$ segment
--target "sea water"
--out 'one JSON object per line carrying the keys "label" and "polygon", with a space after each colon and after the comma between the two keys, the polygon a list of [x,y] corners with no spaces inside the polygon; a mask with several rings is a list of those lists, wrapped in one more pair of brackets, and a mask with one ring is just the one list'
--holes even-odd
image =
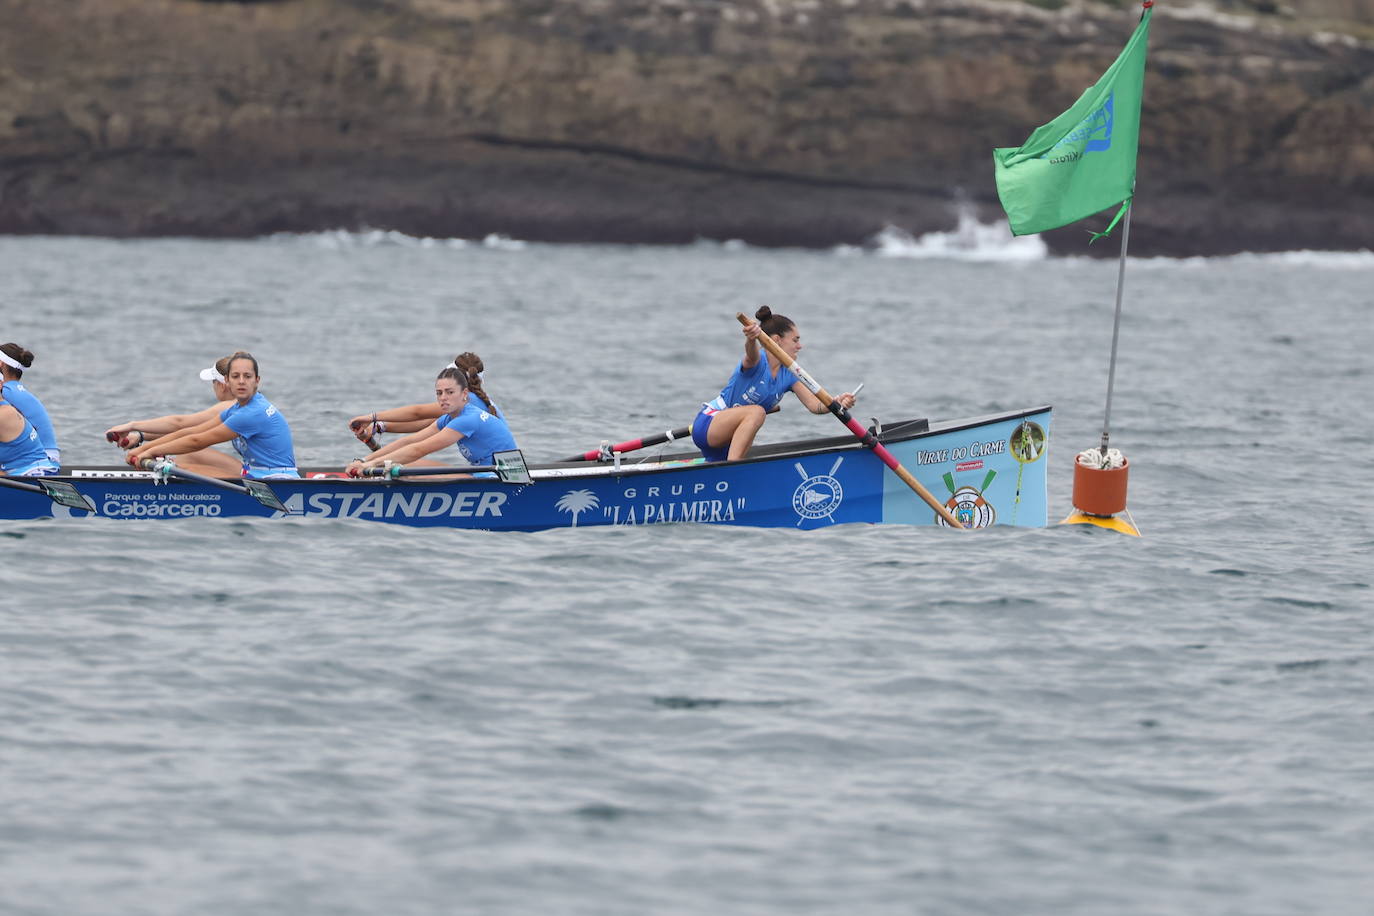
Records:
{"label": "sea water", "polygon": [[[1299,254],[1128,263],[1110,438],[1132,461],[1130,505],[1143,539],[1078,526],[957,534],[932,528],[841,526],[810,532],[682,525],[501,534],[297,519],[0,522],[0,912],[19,914],[793,914],[798,913],[1365,914],[1374,893],[1374,754],[1373,254]],[[196,373],[235,348],[260,358],[263,391],[290,420],[301,464],[341,466],[361,450],[345,426],[355,414],[430,399],[435,372],[459,351],[475,350],[526,454],[536,462],[685,424],[721,386],[742,350],[736,314],[766,304],[798,322],[803,364],[834,393],[865,383],[859,417],[947,419],[1052,404],[1051,522],[1068,514],[1072,456],[1102,437],[1117,264],[972,238],[884,239],[868,250],[763,251],[718,243],[672,248],[549,246],[336,233],[238,242],[0,239],[1,334],[37,354],[24,382],[49,406],[68,464],[117,462],[102,430],[121,421],[207,407],[211,392]],[[838,433],[838,424],[792,404],[763,427],[763,442]]]}

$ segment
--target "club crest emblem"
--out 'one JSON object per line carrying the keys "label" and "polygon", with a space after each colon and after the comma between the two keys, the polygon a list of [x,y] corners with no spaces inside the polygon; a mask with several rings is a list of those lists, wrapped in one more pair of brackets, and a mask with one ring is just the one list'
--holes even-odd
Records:
{"label": "club crest emblem", "polygon": [[[967,528],[983,528],[992,525],[996,518],[996,511],[983,495],[996,476],[996,470],[989,470],[983,481],[981,488],[969,485],[955,486],[954,475],[947,473],[942,478],[950,494],[945,506],[961,525]],[[939,525],[950,527],[943,517],[937,514],[935,519]]]}
{"label": "club crest emblem", "polygon": [[839,507],[842,502],[844,494],[843,487],[834,475],[844,460],[842,456],[837,458],[828,472],[811,476],[800,462],[795,463],[795,467],[802,478],[792,497],[792,507],[799,517],[798,526],[808,520],[815,520],[825,518],[834,523],[833,514]]}

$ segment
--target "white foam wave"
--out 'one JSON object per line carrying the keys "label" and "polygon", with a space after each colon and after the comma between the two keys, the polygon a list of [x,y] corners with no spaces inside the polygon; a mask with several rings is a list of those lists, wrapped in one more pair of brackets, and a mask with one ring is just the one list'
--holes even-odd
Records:
{"label": "white foam wave", "polygon": [[720,240],[703,237],[697,237],[693,242],[688,243],[688,247],[734,252],[756,249],[740,239],[730,239]]}
{"label": "white foam wave", "polygon": [[476,245],[491,249],[512,251],[525,249],[527,243],[501,234],[490,234],[478,241],[472,241],[460,238],[439,238],[414,236],[394,230],[367,229],[358,231],[336,229],[309,233],[279,233],[267,237],[267,241],[313,244],[326,249],[336,250],[395,246],[400,247],[428,249],[437,248],[460,249]]}
{"label": "white foam wave", "polygon": [[527,245],[525,241],[512,238],[508,236],[493,233],[486,236],[481,240],[483,247],[500,250],[511,251],[523,250]]}
{"label": "white foam wave", "polygon": [[1232,255],[1198,256],[1183,258],[1161,257],[1128,257],[1131,264],[1147,268],[1154,265],[1171,268],[1184,267],[1202,268],[1207,266],[1227,263],[1263,265],[1274,265],[1286,267],[1308,267],[1333,270],[1374,270],[1374,251],[1367,250],[1349,251],[1307,250],[1294,250],[1279,252],[1245,252]]}
{"label": "white foam wave", "polygon": [[1269,253],[1245,253],[1233,256],[1229,259],[1240,262],[1256,261],[1294,266],[1305,266],[1334,269],[1370,270],[1374,268],[1374,251],[1363,249],[1356,251],[1337,251],[1303,250]]}
{"label": "white foam wave", "polygon": [[[956,229],[915,236],[890,224],[863,245],[836,245],[829,250],[832,255],[843,257],[872,256],[897,258],[1011,262],[1037,261],[1051,258],[1048,247],[1038,235],[1014,237],[1003,220],[988,224],[978,222],[970,209],[961,208]],[[504,251],[523,251],[530,243],[497,233],[479,239],[417,237],[394,230],[367,229],[356,231],[339,229],[307,233],[278,233],[265,237],[270,242],[311,244],[333,250],[392,246],[427,249],[461,249],[475,246]],[[1270,264],[1340,270],[1374,270],[1374,251],[1363,249],[1352,251],[1304,250],[1179,258],[1173,257],[1129,257],[1133,265],[1201,266],[1223,262]],[[738,239],[719,240],[697,239],[692,245],[733,252],[755,249]],[[1055,260],[1096,264],[1103,259],[1068,254]]]}
{"label": "white foam wave", "polygon": [[1016,262],[1044,260],[1048,255],[1048,248],[1038,235],[1014,237],[1003,220],[989,224],[980,223],[969,210],[961,208],[955,229],[945,232],[934,232],[915,237],[896,226],[887,226],[862,249],[842,245],[832,250],[838,255],[849,256],[866,249],[879,257]]}
{"label": "white foam wave", "polygon": [[381,247],[440,248],[463,248],[472,243],[460,238],[440,239],[413,236],[394,230],[380,230],[368,229],[357,231],[337,229],[308,233],[278,233],[267,237],[268,241],[288,243],[305,243],[332,250]]}

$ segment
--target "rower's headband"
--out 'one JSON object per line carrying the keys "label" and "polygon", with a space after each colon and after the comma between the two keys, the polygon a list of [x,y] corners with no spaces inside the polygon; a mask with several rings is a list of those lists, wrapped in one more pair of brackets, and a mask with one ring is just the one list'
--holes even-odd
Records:
{"label": "rower's headband", "polygon": [[23,364],[10,356],[2,350],[0,350],[0,362],[22,371],[26,368]]}

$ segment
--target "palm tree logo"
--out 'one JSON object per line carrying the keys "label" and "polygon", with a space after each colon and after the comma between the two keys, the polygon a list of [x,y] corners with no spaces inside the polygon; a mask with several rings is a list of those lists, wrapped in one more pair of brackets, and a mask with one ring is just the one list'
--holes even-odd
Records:
{"label": "palm tree logo", "polygon": [[556,507],[559,511],[571,513],[572,517],[572,527],[576,527],[578,517],[582,512],[599,506],[599,499],[591,490],[585,489],[567,491],[556,503]]}

